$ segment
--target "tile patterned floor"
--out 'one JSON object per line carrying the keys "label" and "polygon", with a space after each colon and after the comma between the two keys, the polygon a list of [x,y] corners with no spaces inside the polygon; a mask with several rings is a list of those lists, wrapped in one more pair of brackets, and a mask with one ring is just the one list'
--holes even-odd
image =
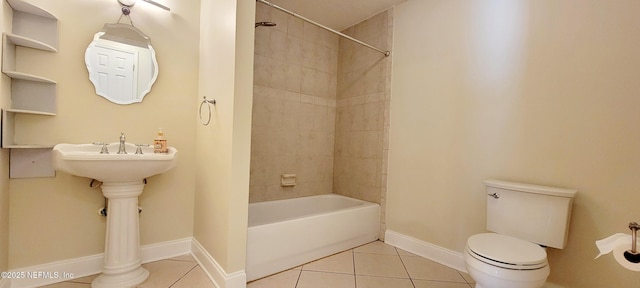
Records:
{"label": "tile patterned floor", "polygon": [[470,277],[466,274],[386,244],[380,241],[376,241],[356,248],[318,260],[278,274],[248,283],[248,288],[471,288],[475,285]]}
{"label": "tile patterned floor", "polygon": [[[247,288],[470,288],[474,286],[472,279],[466,274],[386,244],[380,241],[376,241],[356,248],[321,259],[283,272],[248,283]],[[198,264],[190,254],[169,259],[143,264],[143,266],[151,272],[148,280],[137,287],[144,288],[215,288]],[[91,281],[98,275],[94,275],[46,286],[48,288],[89,288]]]}
{"label": "tile patterned floor", "polygon": [[[137,287],[146,288],[216,288],[206,275],[192,256],[189,254],[164,260],[143,264],[143,267],[149,270],[150,274],[149,278]],[[51,288],[90,288],[92,280],[98,275],[96,275],[75,279],[65,282],[44,286],[42,287]]]}

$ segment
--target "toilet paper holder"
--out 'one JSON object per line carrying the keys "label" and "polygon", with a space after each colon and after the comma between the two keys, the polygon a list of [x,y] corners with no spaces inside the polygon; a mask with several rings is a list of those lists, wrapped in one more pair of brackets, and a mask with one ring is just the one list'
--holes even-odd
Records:
{"label": "toilet paper holder", "polygon": [[630,222],[629,224],[629,228],[632,232],[632,246],[631,250],[628,250],[624,252],[624,256],[627,261],[634,263],[640,263],[640,252],[637,251],[637,246],[636,242],[637,230],[640,229],[640,225],[638,223],[634,222]]}

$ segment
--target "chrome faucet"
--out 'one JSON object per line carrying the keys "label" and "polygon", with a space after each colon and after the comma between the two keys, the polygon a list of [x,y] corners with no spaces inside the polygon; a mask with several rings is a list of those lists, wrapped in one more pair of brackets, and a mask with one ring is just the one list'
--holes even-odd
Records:
{"label": "chrome faucet", "polygon": [[119,149],[117,153],[118,154],[127,154],[127,152],[125,148],[125,142],[126,138],[123,132],[122,131],[119,139],[120,141],[119,145]]}
{"label": "chrome faucet", "polygon": [[100,153],[101,154],[109,154],[108,148],[107,147],[108,143],[99,142],[95,142],[92,144],[97,145],[103,146],[102,147]]}

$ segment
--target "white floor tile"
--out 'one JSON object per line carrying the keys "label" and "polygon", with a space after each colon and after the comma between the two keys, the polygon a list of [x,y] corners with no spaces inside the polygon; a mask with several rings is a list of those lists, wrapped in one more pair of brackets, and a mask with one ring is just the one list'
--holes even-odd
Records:
{"label": "white floor tile", "polygon": [[196,261],[191,254],[186,254],[182,255],[174,257],[165,260],[185,261],[188,262],[196,262]]}
{"label": "white floor tile", "polygon": [[[376,241],[359,247],[318,260],[290,270],[248,283],[246,288],[473,288],[473,280],[469,275],[386,244],[380,241]],[[137,287],[170,288],[215,288],[213,284],[192,256],[188,254],[142,265],[152,273],[148,280]],[[93,275],[43,287],[52,288],[89,288],[91,281],[98,275]]]}
{"label": "white floor tile", "polygon": [[398,252],[399,255],[402,256],[408,256],[421,257],[417,255],[401,249],[397,248],[396,248]]}
{"label": "white floor tile", "polygon": [[173,285],[169,287],[173,288],[216,288],[216,287],[207,276],[203,270],[198,266],[190,271],[183,277],[179,280]]}
{"label": "white floor tile", "polygon": [[354,274],[354,269],[353,254],[350,249],[349,251],[344,252],[337,254],[303,265],[302,270],[307,271],[332,272],[337,273]]}
{"label": "white floor tile", "polygon": [[415,287],[416,288],[472,288],[472,286],[468,284],[464,283],[444,282],[433,281],[421,280],[413,280]]}
{"label": "white floor tile", "polygon": [[459,271],[459,274],[464,278],[467,283],[470,283],[475,284],[475,281],[474,280],[469,274],[462,272]]}
{"label": "white floor tile", "polygon": [[347,274],[332,273],[309,271],[302,271],[296,288],[355,288],[355,276]]}
{"label": "white floor tile", "polygon": [[354,253],[356,275],[379,276],[383,277],[406,278],[410,278],[402,263],[399,256],[394,255],[359,253]]}
{"label": "white floor tile", "polygon": [[414,288],[411,279],[392,278],[382,277],[366,276],[356,275],[356,287],[359,288]]}
{"label": "white floor tile", "polygon": [[64,282],[60,283],[58,283],[45,286],[41,286],[41,287],[46,288],[90,288],[91,286],[90,284],[84,283]]}
{"label": "white floor tile", "polygon": [[94,274],[96,275],[85,276],[87,277],[75,278],[73,279],[68,281],[68,282],[81,283],[85,283],[89,284],[100,274]]}
{"label": "white floor tile", "polygon": [[295,288],[299,278],[301,270],[299,269],[294,269],[285,271],[271,276],[253,281],[247,284],[247,288]]}
{"label": "white floor tile", "polygon": [[354,252],[359,253],[366,253],[381,254],[394,255],[398,255],[396,248],[381,241],[375,241],[368,244],[358,247],[354,249]]}
{"label": "white floor tile", "polygon": [[182,277],[186,275],[190,270],[197,266],[197,263],[191,262],[167,260],[153,262],[144,264],[142,265],[151,273],[148,279],[137,287],[144,288],[156,288],[169,287],[176,282]]}
{"label": "white floor tile", "polygon": [[448,267],[443,265],[421,257],[402,256],[402,260],[407,271],[412,279],[436,281],[445,281],[450,282],[467,283],[457,270]]}

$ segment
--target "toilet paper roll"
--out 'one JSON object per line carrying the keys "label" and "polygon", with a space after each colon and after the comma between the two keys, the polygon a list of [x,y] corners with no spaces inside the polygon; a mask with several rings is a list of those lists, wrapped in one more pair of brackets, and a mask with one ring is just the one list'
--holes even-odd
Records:
{"label": "toilet paper roll", "polygon": [[636,271],[640,271],[640,263],[633,263],[629,261],[625,258],[624,254],[626,251],[631,249],[630,244],[623,244],[614,248],[612,253],[613,253],[615,259],[620,265],[629,270]]}
{"label": "toilet paper roll", "polygon": [[596,259],[603,255],[607,254],[613,251],[617,246],[622,245],[628,243],[630,246],[631,242],[631,235],[622,233],[617,233],[606,238],[596,241],[596,245],[600,252],[601,253],[594,258]]}
{"label": "toilet paper roll", "polygon": [[[615,260],[622,266],[627,269],[634,271],[640,271],[640,263],[633,263],[628,261],[624,256],[624,252],[631,249],[632,238],[631,234],[617,233],[606,238],[595,242],[600,252],[600,254],[594,258],[596,259],[603,255],[613,252]],[[637,249],[640,249],[640,243],[636,237]]]}

